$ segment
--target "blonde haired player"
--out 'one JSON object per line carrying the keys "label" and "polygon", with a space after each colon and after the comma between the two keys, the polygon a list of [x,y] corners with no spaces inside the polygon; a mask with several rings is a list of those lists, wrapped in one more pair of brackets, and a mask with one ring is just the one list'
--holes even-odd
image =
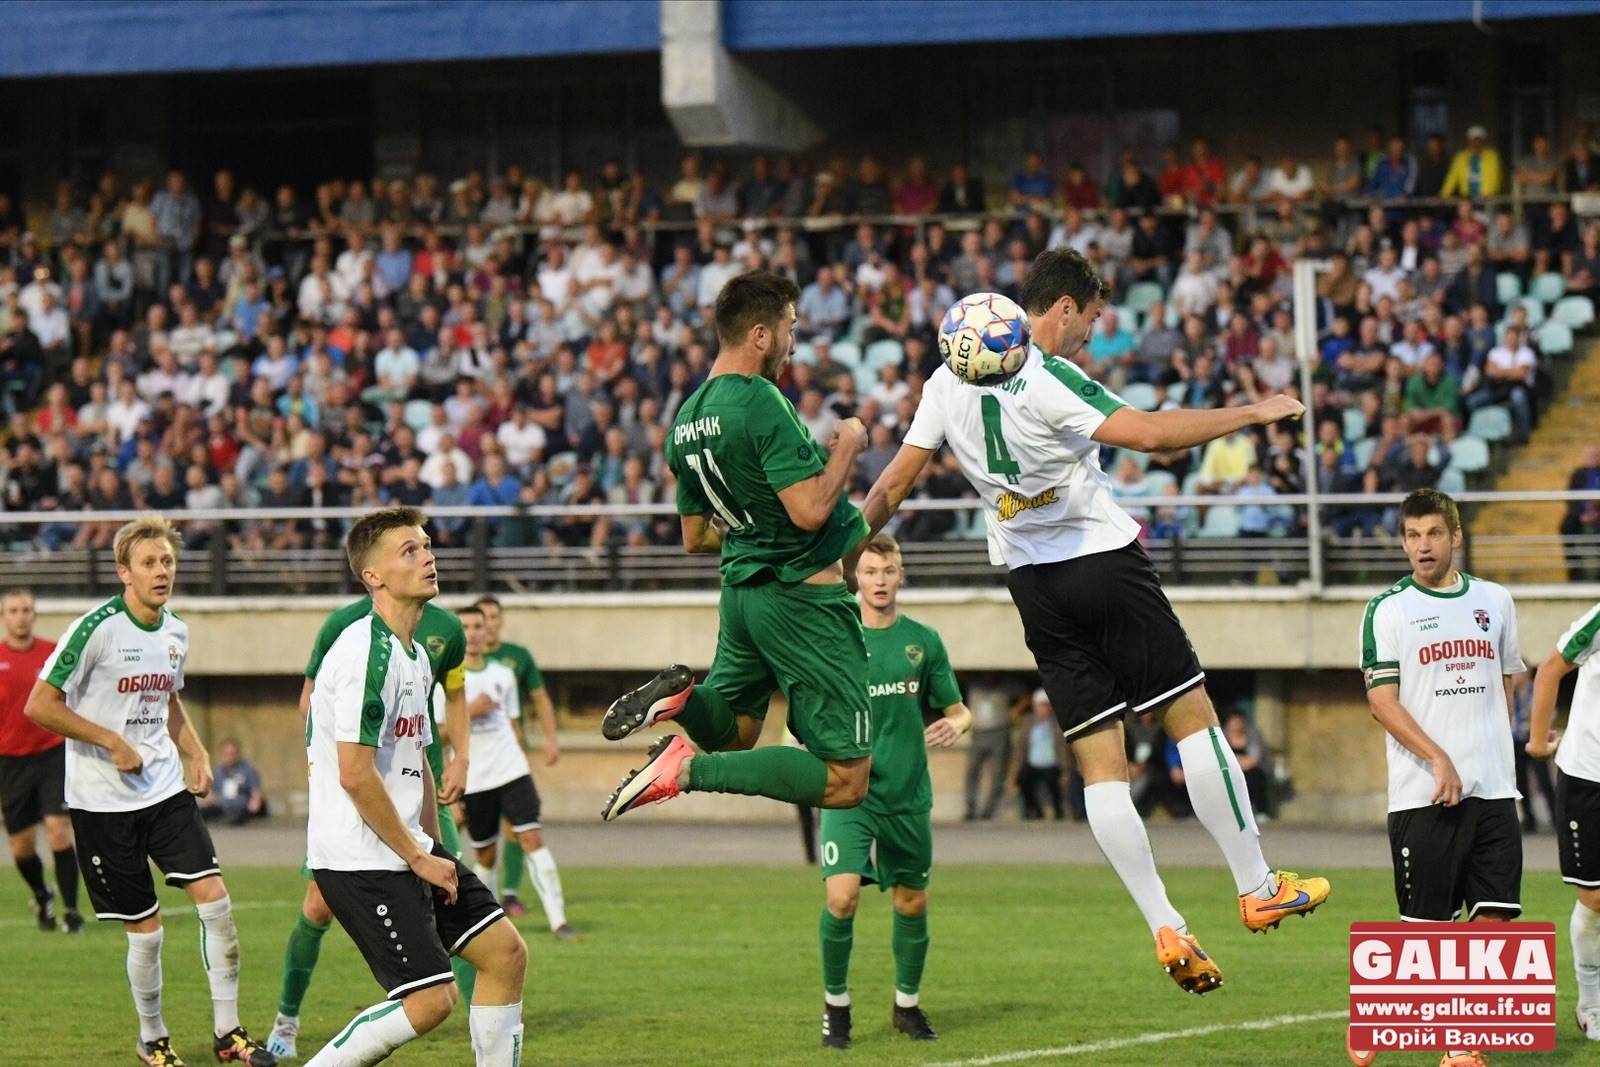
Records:
{"label": "blonde haired player", "polygon": [[201,957],[213,998],[214,1053],[219,1061],[273,1067],[277,1059],[249,1036],[238,1018],[239,946],[229,897],[209,834],[195,800],[209,792],[213,778],[208,754],[189,721],[180,697],[190,639],[187,625],[167,608],[178,569],[179,537],[161,516],[147,516],[120,528],[112,546],[123,593],[75,620],[43,669],[26,706],[28,719],[67,738],[66,793],[87,892],[99,920],[123,922],[128,937],[127,972],[141,1026],[136,1055],[151,1067],[182,1067],[162,1014],[162,917],[149,867],[153,860],[169,884],[186,890],[199,918]]}

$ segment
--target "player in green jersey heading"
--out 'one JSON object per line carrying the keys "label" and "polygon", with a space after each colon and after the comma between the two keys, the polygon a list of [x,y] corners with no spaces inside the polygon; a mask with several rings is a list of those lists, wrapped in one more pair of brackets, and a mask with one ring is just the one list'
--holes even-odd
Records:
{"label": "player in green jersey heading", "polygon": [[[466,781],[470,724],[465,705],[463,663],[467,646],[460,618],[448,610],[430,602],[424,605],[415,635],[446,695],[446,726],[455,754],[446,767],[440,737],[435,733],[425,752],[436,780],[440,783],[438,803],[441,843],[454,855],[461,854],[457,830],[447,805],[460,798]],[[279,1057],[294,1058],[299,1030],[299,1009],[319,957],[321,940],[334,918],[307,868],[307,887],[301,910],[286,947],[278,1010],[267,1048]],[[299,709],[303,719],[308,715],[316,675],[331,644],[350,624],[372,613],[372,598],[364,597],[330,614],[318,632],[305,670]],[[474,980],[472,966],[460,957],[452,957],[450,964],[465,998],[471,1000]]]}
{"label": "player in green jersey heading", "polygon": [[892,1025],[915,1040],[934,1040],[937,1036],[919,1005],[919,987],[929,943],[926,913],[932,854],[932,791],[925,748],[949,746],[971,728],[973,716],[963,701],[942,640],[934,630],[897,612],[897,594],[904,578],[899,545],[891,536],[879,533],[865,545],[855,569],[868,655],[868,683],[873,734],[870,784],[866,798],[857,808],[822,812],[820,842],[826,901],[819,922],[825,997],[821,1043],[826,1047],[851,1047],[851,1003],[847,983],[855,914],[863,882],[877,882],[881,890],[891,890],[894,912],[892,943],[896,975]]}
{"label": "player in green jersey heading", "polygon": [[[503,664],[512,670],[518,682],[518,697],[524,713],[516,720],[523,750],[531,752],[533,745],[528,732],[529,716],[526,710],[531,707],[537,714],[544,737],[544,761],[546,766],[555,766],[560,757],[554,706],[532,653],[525,646],[501,640],[503,609],[497,597],[485,594],[473,603],[484,615],[488,641],[485,657],[490,661]],[[528,910],[518,900],[524,868],[524,850],[516,834],[508,832],[503,835],[499,880],[500,900],[508,915],[521,916]],[[540,844],[532,853],[544,879],[554,876],[554,861]]]}
{"label": "player in green jersey heading", "polygon": [[[826,451],[816,442],[774,383],[793,350],[798,289],[790,280],[762,271],[731,278],[717,298],[715,317],[721,349],[706,381],[682,404],[666,443],[666,459],[677,480],[677,504],[686,552],[721,554],[722,589],[716,653],[709,675],[698,688],[688,667],[672,666],[615,702],[605,715],[601,731],[612,741],[664,719],[675,718],[704,755],[675,734],[654,746],[644,767],[626,777],[601,811],[604,819],[690,791],[737,793],[826,808],[853,808],[867,795],[872,739],[866,684],[866,653],[858,606],[846,589],[841,559],[867,537],[865,519],[844,497],[852,466],[866,439],[858,419],[841,420]],[[774,690],[788,698],[788,724],[807,750],[777,745],[753,751]]]}

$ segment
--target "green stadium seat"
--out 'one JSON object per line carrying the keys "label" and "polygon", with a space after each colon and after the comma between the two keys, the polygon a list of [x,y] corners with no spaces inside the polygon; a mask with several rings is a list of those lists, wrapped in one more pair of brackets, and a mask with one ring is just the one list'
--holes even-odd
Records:
{"label": "green stadium seat", "polygon": [[1563,298],[1556,303],[1551,312],[1551,317],[1554,321],[1562,323],[1575,331],[1585,329],[1595,321],[1596,315],[1593,301],[1589,297],[1581,295],[1571,295]]}
{"label": "green stadium seat", "polygon": [[1441,474],[1437,487],[1442,492],[1453,495],[1467,491],[1467,483],[1465,474],[1458,468],[1451,467],[1444,470]]}
{"label": "green stadium seat", "polygon": [[1115,455],[1114,474],[1115,466],[1119,466],[1123,459],[1131,459],[1142,473],[1147,469],[1149,461],[1149,454],[1132,449],[1118,449]]}
{"label": "green stadium seat", "polygon": [[1169,471],[1161,470],[1155,470],[1146,472],[1146,480],[1151,496],[1165,496],[1176,495],[1179,487],[1177,480]]}
{"label": "green stadium seat", "polygon": [[1536,342],[1541,352],[1547,357],[1564,355],[1570,353],[1574,346],[1573,329],[1566,324],[1552,319],[1544,323],[1534,331]]}
{"label": "green stadium seat", "polygon": [[1176,382],[1168,386],[1166,392],[1166,402],[1176,404],[1182,404],[1186,385],[1181,382]]}
{"label": "green stadium seat", "polygon": [[420,433],[432,423],[432,404],[426,400],[411,400],[406,403],[403,412],[403,421],[416,432]]}
{"label": "green stadium seat", "polygon": [[1358,408],[1346,408],[1342,414],[1342,436],[1345,441],[1354,441],[1359,440],[1367,434],[1366,418]]}
{"label": "green stadium seat", "polygon": [[1508,409],[1500,405],[1490,405],[1474,411],[1469,419],[1465,433],[1488,442],[1497,442],[1509,439],[1513,432],[1513,423]]}
{"label": "green stadium seat", "polygon": [[810,343],[797,343],[792,358],[792,362],[806,364],[815,366],[817,360],[815,349]]}
{"label": "green stadium seat", "polygon": [[1127,385],[1121,393],[1122,399],[1130,406],[1140,411],[1155,411],[1160,405],[1160,395],[1154,386],[1144,383],[1135,382]]}
{"label": "green stadium seat", "polygon": [[1448,466],[1465,474],[1473,473],[1487,469],[1490,462],[1488,445],[1483,439],[1469,435],[1464,435],[1457,438],[1452,444]]}
{"label": "green stadium seat", "polygon": [[1560,273],[1548,272],[1533,278],[1530,290],[1531,295],[1545,305],[1553,305],[1566,294],[1565,279]]}
{"label": "green stadium seat", "polygon": [[1209,538],[1230,538],[1239,536],[1240,528],[1240,520],[1237,507],[1232,506],[1212,506],[1207,509],[1198,536]]}
{"label": "green stadium seat", "polygon": [[1544,304],[1535,296],[1525,296],[1517,303],[1527,309],[1529,327],[1536,328],[1546,320],[1546,314]]}
{"label": "green stadium seat", "polygon": [[1369,437],[1357,441],[1351,446],[1353,457],[1358,468],[1364,470],[1369,464],[1378,444],[1378,439]]}
{"label": "green stadium seat", "polygon": [[1161,284],[1154,282],[1138,282],[1129,287],[1125,299],[1126,306],[1142,315],[1148,312],[1154,304],[1163,300],[1164,294]]}
{"label": "green stadium seat", "polygon": [[866,366],[870,367],[875,371],[885,365],[898,365],[904,363],[904,349],[900,341],[892,339],[885,339],[873,343],[867,347],[864,354]]}
{"label": "green stadium seat", "polygon": [[1522,281],[1518,275],[1508,272],[1502,272],[1497,275],[1497,297],[1500,304],[1507,305],[1514,303],[1522,297],[1523,293]]}
{"label": "green stadium seat", "polygon": [[832,357],[835,362],[854,368],[860,366],[862,361],[862,350],[858,345],[850,341],[836,340],[832,345]]}

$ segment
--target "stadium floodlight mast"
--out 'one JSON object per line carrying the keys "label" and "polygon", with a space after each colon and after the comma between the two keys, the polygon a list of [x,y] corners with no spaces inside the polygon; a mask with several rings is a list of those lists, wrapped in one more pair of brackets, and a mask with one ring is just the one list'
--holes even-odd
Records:
{"label": "stadium floodlight mast", "polygon": [[1305,446],[1302,452],[1303,476],[1308,497],[1309,581],[1313,594],[1320,594],[1323,587],[1323,553],[1317,479],[1315,407],[1312,401],[1313,373],[1319,358],[1317,335],[1316,276],[1330,267],[1329,261],[1301,258],[1293,265],[1292,288],[1295,354],[1299,367]]}

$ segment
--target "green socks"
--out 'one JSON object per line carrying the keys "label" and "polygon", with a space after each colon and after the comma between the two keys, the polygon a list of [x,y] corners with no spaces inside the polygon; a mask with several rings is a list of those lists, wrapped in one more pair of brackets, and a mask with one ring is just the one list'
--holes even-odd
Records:
{"label": "green socks", "polygon": [[452,970],[463,1001],[470,1005],[472,998],[475,982],[475,968],[464,958],[454,955],[450,960]]}
{"label": "green socks", "polygon": [[725,697],[717,691],[703,685],[695,687],[674,720],[679,724],[694,744],[703,752],[715,752],[724,749],[737,739],[738,733],[734,712]]}
{"label": "green socks", "polygon": [[[853,918],[840,918],[835,916],[824,906],[821,913],[819,932],[825,992],[836,996],[847,993],[847,980],[853,940]],[[897,939],[896,958],[898,962],[899,956]]]}
{"label": "green socks", "polygon": [[301,913],[290,935],[285,955],[278,1012],[287,1016],[299,1016],[301,1005],[319,956],[321,942],[329,927],[315,925]]}
{"label": "green socks", "polygon": [[712,752],[695,756],[689,763],[690,791],[715,792],[762,796],[785,802],[815,807],[820,807],[827,785],[827,766],[823,761],[803,750],[783,745],[773,745],[762,748],[732,752]]}
{"label": "green socks", "polygon": [[898,992],[909,995],[918,993],[929,944],[927,915],[906,916],[896,912],[893,919],[892,949],[895,962],[896,988]]}
{"label": "green socks", "polygon": [[504,839],[500,842],[501,852],[499,883],[499,894],[502,898],[506,895],[519,896],[524,874],[524,849],[514,837]]}

